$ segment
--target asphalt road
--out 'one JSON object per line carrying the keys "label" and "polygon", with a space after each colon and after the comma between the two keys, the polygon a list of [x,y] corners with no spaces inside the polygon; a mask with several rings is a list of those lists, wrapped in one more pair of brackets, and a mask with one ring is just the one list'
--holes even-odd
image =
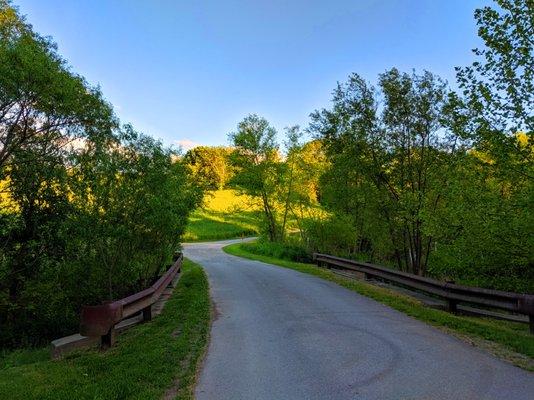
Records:
{"label": "asphalt road", "polygon": [[280,267],[227,255],[221,249],[227,242],[186,244],[184,254],[204,267],[209,277],[212,298],[217,311],[212,327],[210,344],[196,391],[197,399],[237,400],[332,399],[426,399],[485,399],[508,400],[534,399],[534,374],[517,368],[438,330],[367,298],[327,281]]}

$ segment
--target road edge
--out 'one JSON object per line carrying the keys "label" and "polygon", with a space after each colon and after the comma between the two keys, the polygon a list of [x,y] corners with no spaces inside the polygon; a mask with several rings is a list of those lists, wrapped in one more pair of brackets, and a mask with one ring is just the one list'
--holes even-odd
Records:
{"label": "road edge", "polygon": [[[221,248],[225,253],[235,256],[258,261],[312,275],[335,283],[345,288],[370,298],[418,320],[428,324],[471,345],[487,352],[499,359],[528,371],[534,372],[534,342],[527,332],[524,336],[518,331],[506,328],[506,326],[516,327],[516,323],[511,323],[451,314],[444,311],[430,308],[424,305],[418,300],[390,289],[365,282],[344,277],[325,269],[319,268],[313,264],[300,263],[252,253],[247,251],[243,243],[232,243]],[[524,329],[528,331],[528,326]]]}

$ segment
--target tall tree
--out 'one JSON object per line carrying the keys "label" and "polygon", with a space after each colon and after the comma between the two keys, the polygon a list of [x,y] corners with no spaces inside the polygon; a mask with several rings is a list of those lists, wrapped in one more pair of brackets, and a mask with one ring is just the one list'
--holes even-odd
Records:
{"label": "tall tree", "polygon": [[93,88],[72,71],[59,55],[53,42],[37,35],[8,2],[0,0],[0,185],[3,192],[0,201],[0,347],[33,344],[69,333],[77,326],[80,306],[127,294],[153,281],[176,248],[186,225],[188,215],[201,199],[201,194],[181,162],[172,162],[176,155],[157,141],[136,132],[129,126],[120,129],[109,104],[104,101],[98,88]]}
{"label": "tall tree", "polygon": [[55,44],[50,40],[35,33],[8,1],[0,0],[0,171],[5,172],[4,167],[12,163],[14,154],[17,150],[33,146],[35,157],[45,156],[74,138],[95,135],[110,134],[111,129],[116,126],[111,107],[104,101],[98,88],[89,86],[83,78],[71,72],[66,63],[57,52]]}
{"label": "tall tree", "polygon": [[280,159],[278,151],[278,146],[275,141],[276,131],[266,119],[254,114],[246,116],[238,125],[237,131],[229,134],[229,138],[235,148],[231,158],[237,170],[232,182],[247,194],[261,199],[265,229],[269,240],[274,241],[279,238],[280,232],[277,222],[276,198],[280,173]]}
{"label": "tall tree", "polygon": [[[330,200],[336,210],[353,212],[362,225],[385,225],[393,253],[399,268],[419,274],[426,272],[432,240],[424,231],[423,210],[435,208],[440,199],[433,188],[441,182],[446,150],[450,150],[451,142],[441,122],[441,112],[444,106],[447,92],[445,84],[437,77],[426,71],[423,75],[401,73],[395,68],[379,76],[379,90],[368,84],[356,74],[351,75],[347,84],[341,84],[335,89],[332,109],[319,111],[312,114],[311,130],[324,141],[330,161],[338,176],[342,176],[353,190],[349,191],[338,182],[332,181]],[[382,223],[376,217],[372,224],[361,220],[366,215],[373,215],[364,210],[371,208],[381,214]],[[352,203],[354,208],[347,208]]]}
{"label": "tall tree", "polygon": [[223,189],[232,176],[232,169],[229,160],[229,156],[232,150],[226,147],[220,147],[198,146],[188,151],[184,156],[184,161],[191,170],[197,181],[210,190]]}
{"label": "tall tree", "polygon": [[534,2],[530,0],[497,0],[495,6],[488,6],[475,11],[475,18],[484,47],[473,50],[477,60],[470,66],[457,68],[457,78],[461,93],[450,95],[446,123],[459,139],[465,140],[471,147],[467,153],[461,155],[452,175],[452,182],[442,190],[443,205],[435,215],[427,215],[432,222],[432,230],[439,240],[435,257],[435,268],[441,272],[478,284],[507,290],[532,291],[534,286],[534,261],[532,227],[534,223],[533,203],[534,155]]}
{"label": "tall tree", "polygon": [[[505,170],[509,173],[521,174],[533,179],[534,175],[526,160],[531,160],[534,146],[533,134],[534,130],[534,2],[530,0],[496,0],[497,7],[484,7],[475,11],[475,17],[478,28],[478,33],[484,44],[483,48],[473,50],[477,60],[470,66],[457,68],[457,79],[462,95],[453,96],[452,106],[455,110],[452,126],[458,136],[472,140],[479,150],[489,154],[495,167]],[[526,146],[515,139],[517,132],[525,132],[528,138]],[[518,158],[524,162],[517,164]]]}

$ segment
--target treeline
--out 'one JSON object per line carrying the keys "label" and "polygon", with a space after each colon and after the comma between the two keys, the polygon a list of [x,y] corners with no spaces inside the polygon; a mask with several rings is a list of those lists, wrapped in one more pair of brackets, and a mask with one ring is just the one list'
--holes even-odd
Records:
{"label": "treeline", "polygon": [[[302,134],[297,127],[288,129],[284,152],[276,141],[276,131],[266,120],[256,115],[247,116],[229,137],[235,149],[229,157],[235,170],[230,183],[262,201],[264,242],[255,246],[257,250],[296,259],[305,259],[313,250],[390,265],[403,271],[455,280],[470,284],[520,292],[534,292],[534,226],[533,153],[534,110],[533,5],[529,0],[498,1],[498,9],[487,7],[476,11],[475,17],[485,49],[475,51],[476,61],[469,67],[457,69],[458,91],[454,91],[433,73],[403,73],[394,68],[379,75],[375,86],[354,73],[334,89],[331,107],[311,113],[311,122],[306,131],[315,139],[307,144],[301,143]],[[301,233],[292,236],[291,229]]]}
{"label": "treeline", "polygon": [[0,0],[0,327],[0,347],[11,347],[37,343],[77,331],[80,306],[117,298],[152,283],[169,261],[185,228],[189,214],[201,200],[202,192],[191,179],[183,163],[175,161],[175,153],[157,141],[136,131],[130,126],[121,126],[99,89],[90,85],[80,76],[74,73],[58,53],[52,41],[37,34],[7,1]]}

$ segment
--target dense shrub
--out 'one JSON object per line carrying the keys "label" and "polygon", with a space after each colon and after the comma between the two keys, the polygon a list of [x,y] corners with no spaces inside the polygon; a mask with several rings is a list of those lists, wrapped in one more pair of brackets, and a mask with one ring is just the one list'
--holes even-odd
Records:
{"label": "dense shrub", "polygon": [[266,240],[260,240],[247,246],[247,250],[255,254],[268,256],[298,262],[312,262],[312,256],[305,247],[296,243],[280,242],[273,242]]}
{"label": "dense shrub", "polygon": [[331,216],[325,219],[308,219],[303,222],[303,235],[306,245],[310,252],[317,252],[329,254],[335,254],[341,256],[348,256],[354,252],[357,242],[358,236],[351,219],[347,217],[337,216]]}

